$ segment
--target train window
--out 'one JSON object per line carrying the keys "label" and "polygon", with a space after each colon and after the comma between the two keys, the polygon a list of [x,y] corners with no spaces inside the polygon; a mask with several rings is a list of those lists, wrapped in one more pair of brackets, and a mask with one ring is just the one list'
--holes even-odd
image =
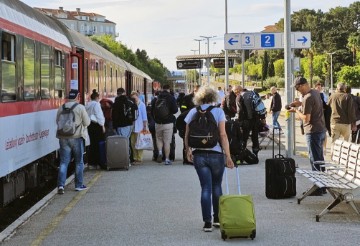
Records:
{"label": "train window", "polygon": [[58,98],[63,94],[58,92],[60,91],[64,91],[64,68],[63,55],[61,51],[55,50],[55,88],[54,88],[57,93],[55,93],[55,98]]}
{"label": "train window", "polygon": [[116,84],[115,88],[116,88],[120,87],[118,85],[118,71],[116,68],[115,73],[115,86]]}
{"label": "train window", "polygon": [[95,66],[96,71],[95,74],[95,87],[99,92],[99,84],[100,80],[99,73],[99,63],[100,62],[96,61]]}
{"label": "train window", "polygon": [[15,36],[5,33],[3,33],[1,40],[1,67],[2,71],[1,76],[2,81],[1,96],[1,101],[5,102],[8,101],[16,101],[16,81],[15,46]]}
{"label": "train window", "polygon": [[24,91],[24,95],[23,96],[25,100],[30,100],[35,98],[35,77],[34,79],[35,73],[35,44],[33,40],[28,39],[24,39]]}
{"label": "train window", "polygon": [[110,67],[110,93],[114,92],[113,91],[113,69],[114,68]]}
{"label": "train window", "polygon": [[40,94],[42,99],[48,99],[51,97],[50,94],[50,50],[49,46],[45,45],[41,45],[41,92]]}
{"label": "train window", "polygon": [[105,63],[103,69],[104,67],[104,91],[106,94],[107,90],[107,68]]}

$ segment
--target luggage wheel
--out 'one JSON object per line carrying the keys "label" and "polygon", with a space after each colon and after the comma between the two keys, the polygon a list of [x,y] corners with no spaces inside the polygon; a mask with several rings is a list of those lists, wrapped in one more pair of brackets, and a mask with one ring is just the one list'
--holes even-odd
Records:
{"label": "luggage wheel", "polygon": [[255,240],[254,239],[256,236],[256,230],[253,230],[251,235],[250,236],[251,240]]}
{"label": "luggage wheel", "polygon": [[224,241],[228,238],[227,237],[225,233],[225,231],[221,231],[221,236]]}
{"label": "luggage wheel", "polygon": [[316,222],[319,222],[320,216],[318,215],[316,215]]}
{"label": "luggage wheel", "polygon": [[297,202],[297,204],[300,204],[301,201],[298,197]]}

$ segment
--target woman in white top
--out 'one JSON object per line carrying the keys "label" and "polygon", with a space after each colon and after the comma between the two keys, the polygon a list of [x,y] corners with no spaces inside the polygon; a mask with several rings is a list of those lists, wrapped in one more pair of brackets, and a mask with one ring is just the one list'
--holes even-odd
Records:
{"label": "woman in white top", "polygon": [[[201,149],[189,148],[189,125],[197,111],[197,107],[190,110],[185,119],[186,124],[185,145],[188,160],[193,162],[196,171],[198,175],[201,187],[201,204],[203,220],[205,223],[203,229],[206,233],[212,231],[212,226],[216,227],[220,227],[218,214],[219,208],[219,198],[222,194],[222,188],[221,186],[223,174],[225,166],[232,169],[234,165],[230,155],[229,144],[225,129],[225,120],[226,122],[224,111],[218,107],[214,107],[210,111],[214,117],[218,128],[219,140],[213,148]],[[200,88],[194,97],[194,104],[201,107],[201,110],[205,110],[212,105],[217,103],[218,94],[215,90],[207,86],[205,86]],[[213,210],[213,219],[211,214]]]}
{"label": "woman in white top", "polygon": [[133,99],[138,107],[137,119],[134,122],[134,127],[130,139],[132,149],[133,157],[133,163],[134,165],[143,163],[142,162],[143,154],[143,150],[139,150],[135,149],[135,146],[138,134],[142,131],[148,130],[147,129],[147,116],[146,107],[144,103],[140,100],[139,95],[136,91],[133,91],[130,95],[131,99]]}
{"label": "woman in white top", "polygon": [[99,166],[104,169],[106,168],[104,161],[101,161],[100,154],[99,143],[105,139],[105,125],[104,127],[105,122],[105,118],[99,102],[99,95],[94,88],[92,95],[90,96],[91,100],[85,107],[91,121],[91,123],[88,128],[88,132],[90,140],[90,144],[88,152],[88,157],[89,169],[95,169]]}

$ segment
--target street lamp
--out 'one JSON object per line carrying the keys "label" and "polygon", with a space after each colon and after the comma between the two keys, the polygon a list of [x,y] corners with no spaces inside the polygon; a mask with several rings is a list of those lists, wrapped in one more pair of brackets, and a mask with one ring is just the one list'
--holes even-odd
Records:
{"label": "street lamp", "polygon": [[[228,51],[226,48],[225,53],[225,87],[227,90],[229,83],[229,74],[228,57]],[[225,0],[225,33],[228,34],[228,13],[227,0]]]}
{"label": "street lamp", "polygon": [[[209,86],[210,82],[210,59],[209,56],[206,60],[207,74],[207,83]],[[208,51],[210,51],[209,47],[210,47],[209,43],[209,39],[217,37],[215,36],[199,36],[206,39],[207,39],[207,54],[208,56],[210,52]]]}
{"label": "street lamp", "polygon": [[[198,53],[200,56],[200,42],[204,40],[202,39],[195,39],[193,40],[198,42],[198,49],[199,53]],[[201,85],[201,68],[199,68],[199,85]]]}
{"label": "street lamp", "polygon": [[332,53],[328,53],[326,54],[330,55],[330,61],[331,65],[330,72],[331,86],[330,90],[332,94],[333,90],[333,60],[332,58],[333,54],[337,53],[335,52],[330,52]]}

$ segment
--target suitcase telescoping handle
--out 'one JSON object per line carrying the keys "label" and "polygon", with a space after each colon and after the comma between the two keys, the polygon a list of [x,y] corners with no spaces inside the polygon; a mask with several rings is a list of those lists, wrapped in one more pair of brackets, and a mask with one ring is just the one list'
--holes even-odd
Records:
{"label": "suitcase telescoping handle", "polygon": [[[226,166],[224,172],[225,180],[226,190],[226,194],[230,194],[229,190],[228,177],[228,172]],[[238,190],[238,194],[241,195],[240,183],[240,179],[239,174],[238,167],[235,167],[236,171],[237,186]]]}
{"label": "suitcase telescoping handle", "polygon": [[360,143],[358,142],[359,138],[360,130],[359,128],[357,131],[355,142],[355,144],[356,144]]}
{"label": "suitcase telescoping handle", "polygon": [[[273,148],[272,150],[273,158],[284,158],[283,154],[282,156],[281,153],[281,142],[280,144],[281,133],[280,128],[276,127],[273,127]],[[279,135],[279,151],[278,155],[275,155],[275,130],[278,129]]]}

